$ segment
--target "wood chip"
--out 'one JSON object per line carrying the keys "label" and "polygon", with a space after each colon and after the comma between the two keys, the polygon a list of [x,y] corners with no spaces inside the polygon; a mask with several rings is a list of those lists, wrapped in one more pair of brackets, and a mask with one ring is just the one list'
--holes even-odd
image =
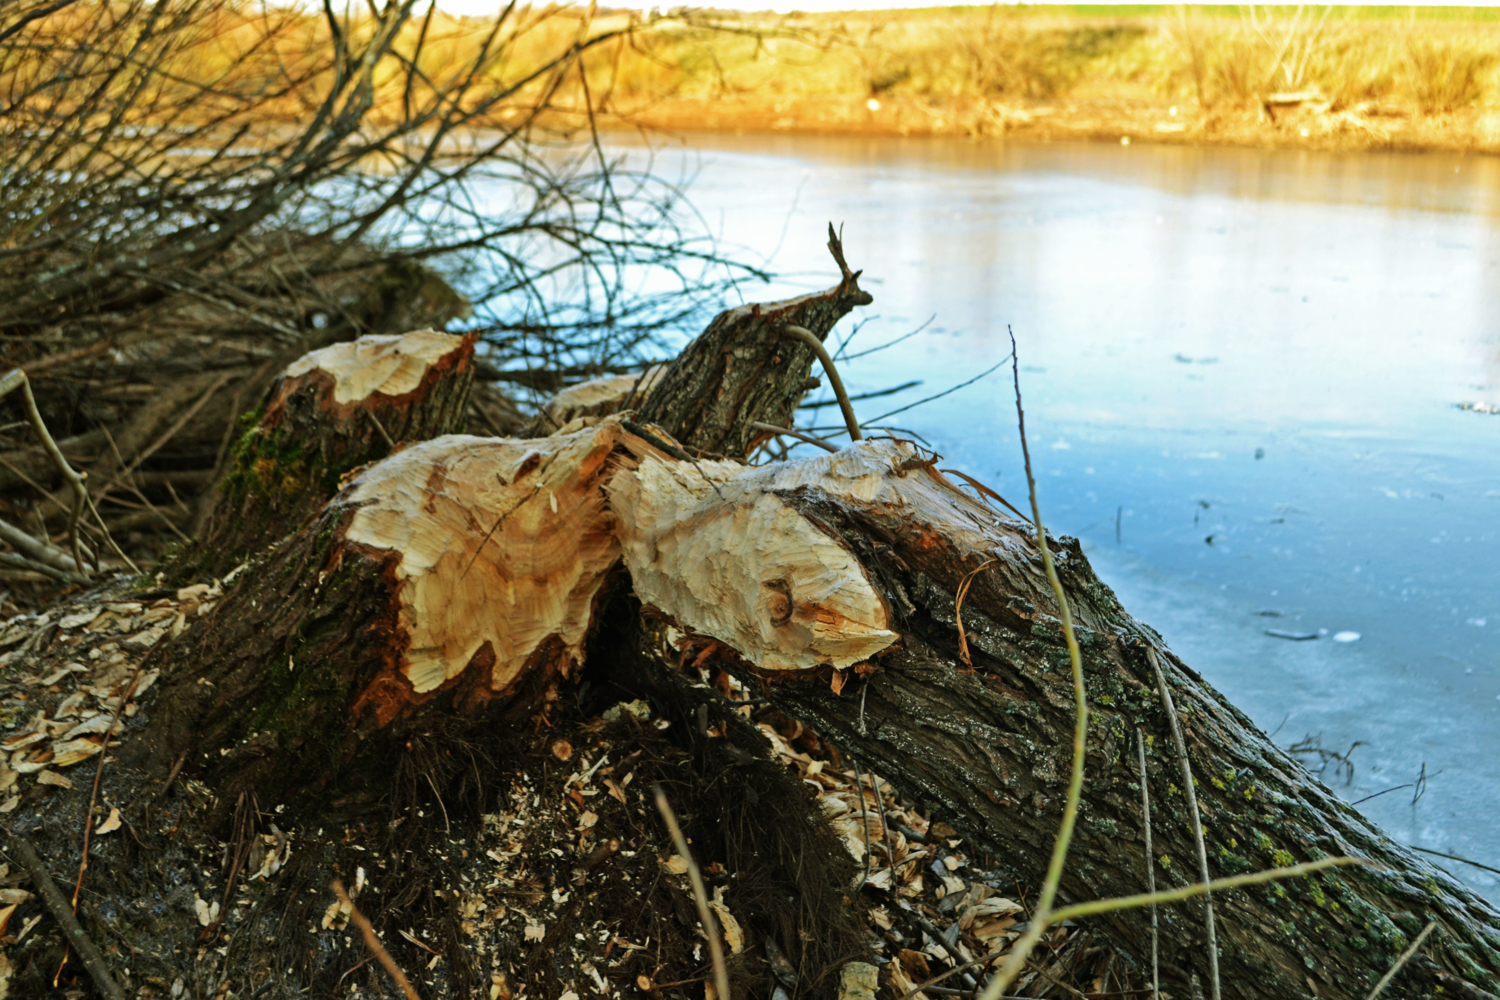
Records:
{"label": "wood chip", "polygon": [[94,607],[65,616],[58,622],[60,629],[69,630],[90,624],[103,613],[104,609],[100,607]]}
{"label": "wood chip", "polygon": [[53,745],[54,760],[53,764],[58,767],[69,767],[88,759],[102,751],[102,741],[98,742],[88,738],[78,739],[61,741]]}
{"label": "wood chip", "polygon": [[112,807],[109,815],[94,831],[96,835],[105,835],[113,832],[117,830],[122,826],[122,822],[119,809],[116,807]]}

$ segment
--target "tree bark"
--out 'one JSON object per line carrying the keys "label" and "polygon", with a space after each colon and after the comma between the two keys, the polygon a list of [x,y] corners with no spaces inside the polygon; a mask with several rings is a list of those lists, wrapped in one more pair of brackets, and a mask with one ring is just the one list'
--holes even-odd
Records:
{"label": "tree bark", "polygon": [[[431,712],[497,721],[524,716],[580,664],[597,594],[619,553],[600,487],[621,432],[618,420],[569,434],[519,441],[450,435],[414,445],[361,471],[305,528],[288,538],[229,591],[210,619],[161,656],[165,685],[152,725],[147,770],[161,770],[188,753],[192,775],[208,782],[225,802],[252,789],[263,799],[311,810],[328,787],[342,787],[341,796],[379,796],[379,768],[367,766],[429,722]],[[375,787],[349,788],[348,774],[375,779]]]}
{"label": "tree bark", "polygon": [[[811,355],[779,332],[789,322],[823,335],[863,295],[846,267],[843,281],[827,294],[721,314],[654,385],[638,419],[592,417],[548,438],[515,441],[448,436],[410,447],[363,470],[307,525],[243,575],[205,623],[160,649],[161,692],[125,762],[146,776],[177,773],[212,790],[220,824],[238,802],[281,802],[306,825],[331,823],[380,799],[401,755],[426,739],[462,739],[545,706],[580,669],[625,691],[649,688],[669,702],[692,698],[677,671],[682,641],[716,646],[705,663],[764,685],[767,698],[914,796],[1029,885],[1041,882],[1063,807],[1074,713],[1066,647],[1031,525],[960,490],[910,441],[864,441],[830,455],[760,467],[684,455],[683,449],[741,456],[754,444],[751,421],[786,422],[807,375]],[[1164,886],[1194,882],[1196,847],[1148,650],[1159,656],[1185,729],[1214,875],[1234,874],[1332,855],[1364,858],[1370,865],[1216,895],[1224,995],[1239,1000],[1363,996],[1429,919],[1442,928],[1388,988],[1387,997],[1490,997],[1500,986],[1500,919],[1490,905],[1382,834],[1273,743],[1121,608],[1070,537],[1050,540],[1077,625],[1091,709],[1084,800],[1060,895],[1069,902],[1144,891],[1148,863]],[[1198,904],[1162,908],[1164,969],[1178,997],[1208,972]],[[1137,962],[1150,951],[1144,910],[1097,918],[1097,931]],[[1147,737],[1156,858],[1145,858],[1135,733]],[[319,439],[328,408],[308,407],[305,419],[277,425]]]}
{"label": "tree bark", "polygon": [[755,421],[790,427],[814,360],[813,349],[782,333],[789,324],[804,327],[822,340],[854,306],[871,304],[873,296],[857,287],[860,273],[849,270],[840,243],[830,224],[828,245],[842,273],[839,284],[826,291],[771,304],[750,304],[721,313],[656,381],[639,410],[640,419],[657,425],[694,452],[742,459],[764,434],[750,425]]}
{"label": "tree bark", "polygon": [[426,330],[397,336],[372,336],[328,346],[295,362],[272,385],[250,428],[235,446],[229,470],[219,484],[200,551],[201,568],[221,575],[307,522],[337,491],[340,478],[356,467],[389,454],[401,442],[420,441],[461,429],[473,380],[473,339]]}

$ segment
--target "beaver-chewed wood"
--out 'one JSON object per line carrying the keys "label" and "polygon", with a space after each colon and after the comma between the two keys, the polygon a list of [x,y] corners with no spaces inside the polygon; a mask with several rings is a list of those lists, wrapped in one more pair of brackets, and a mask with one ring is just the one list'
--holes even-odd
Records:
{"label": "beaver-chewed wood", "polygon": [[253,423],[235,447],[230,468],[218,486],[195,565],[220,575],[304,525],[337,492],[339,479],[350,470],[389,453],[398,443],[424,440],[461,429],[474,376],[473,338],[426,330],[397,335],[366,336],[309,353],[291,364],[273,383]]}
{"label": "beaver-chewed wood", "polygon": [[[1158,651],[1184,723],[1213,874],[1225,876],[1330,856],[1359,857],[1370,865],[1216,895],[1223,995],[1240,1000],[1364,996],[1430,919],[1443,929],[1386,994],[1393,997],[1490,996],[1500,987],[1500,917],[1490,904],[1387,836],[1326,787],[1169,651],[1160,636],[1128,615],[1092,571],[1075,538],[1050,540],[1081,640],[1091,711],[1084,799],[1059,899],[1071,902],[1144,892],[1148,863],[1162,887],[1196,881],[1195,844],[1180,787],[1181,772],[1146,650]],[[910,443],[877,439],[839,453],[741,472],[858,562],[848,580],[873,584],[900,638],[873,658],[874,671],[839,685],[793,678],[765,689],[772,702],[919,799],[974,844],[1013,868],[1022,882],[1040,882],[1058,829],[1070,769],[1073,699],[1067,651],[1032,526],[961,491]],[[732,647],[717,663],[736,672],[755,657],[698,605],[713,593],[701,581],[725,569],[704,567],[666,547],[637,581],[637,592],[651,605],[636,658],[664,648],[660,612]],[[1188,995],[1191,975],[1208,980],[1201,908],[1194,903],[1162,908],[1164,974],[1174,995]],[[1150,955],[1149,918],[1134,910],[1098,920],[1097,929],[1138,960]],[[1147,737],[1155,858],[1146,858],[1134,740],[1139,728]],[[972,669],[959,656],[959,627],[965,630]],[[658,670],[677,670],[677,657],[658,653]],[[731,500],[744,495],[732,478],[719,486]],[[970,573],[975,577],[960,608],[954,596]],[[673,586],[652,579],[663,572],[678,577]],[[754,568],[769,576],[770,566],[751,555]]]}
{"label": "beaver-chewed wood", "polygon": [[[686,454],[679,446],[740,456],[753,440],[749,423],[784,421],[803,385],[776,332],[788,309],[817,333],[856,298],[851,273],[838,291],[718,319],[653,388],[643,416],[581,419],[544,440],[448,438],[413,447],[365,470],[311,523],[235,584],[207,623],[162,648],[162,689],[144,740],[127,753],[155,774],[179,766],[226,802],[248,788],[312,824],[329,811],[318,790],[336,785],[340,802],[379,795],[386,776],[367,753],[454,718],[490,723],[502,710],[536,711],[586,650],[593,675],[615,685],[680,669],[682,631],[711,639],[720,656],[695,662],[741,672],[777,705],[924,802],[972,846],[990,852],[1028,885],[1041,882],[1063,807],[1074,717],[1068,656],[1032,526],[957,487],[911,442],[865,441],[836,454],[757,468]],[[1492,997],[1500,987],[1500,915],[1486,902],[1384,835],[1283,751],[1124,610],[1091,569],[1075,538],[1050,541],[1078,629],[1092,714],[1083,805],[1060,896],[1068,902],[1144,891],[1148,864],[1164,886],[1195,880],[1195,843],[1148,651],[1162,660],[1184,726],[1214,875],[1226,875],[1341,854],[1370,864],[1217,895],[1224,996],[1240,1000],[1363,997],[1429,919],[1442,928],[1388,988],[1387,997]],[[1189,996],[1192,976],[1208,977],[1199,906],[1163,907],[1163,969],[1173,996]],[[1149,956],[1149,917],[1136,910],[1095,920],[1096,929],[1129,957]],[[1135,733],[1147,737],[1155,857],[1145,857]],[[595,605],[611,608],[601,635]]]}
{"label": "beaver-chewed wood", "polygon": [[167,686],[152,725],[152,756],[170,761],[189,753],[192,775],[228,792],[254,789],[263,800],[296,803],[340,780],[367,740],[400,738],[433,702],[443,713],[535,708],[550,685],[577,665],[592,619],[597,591],[620,555],[601,485],[621,430],[617,420],[542,439],[516,440],[449,435],[411,446],[363,470],[304,528],[236,582],[209,620],[164,650],[161,663]]}

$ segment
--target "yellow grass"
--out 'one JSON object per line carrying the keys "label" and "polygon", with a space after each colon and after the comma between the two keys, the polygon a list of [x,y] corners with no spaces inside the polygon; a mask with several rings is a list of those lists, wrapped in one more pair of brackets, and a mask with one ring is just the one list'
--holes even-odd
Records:
{"label": "yellow grass", "polygon": [[[1135,134],[1167,141],[1297,141],[1500,150],[1500,21],[1484,10],[1296,7],[1034,7],[992,6],[780,16],[717,12],[668,18],[585,53],[580,64],[546,75],[508,95],[497,117],[546,104],[555,123],[587,111],[678,128],[788,129],[984,135],[1007,132],[1112,136]],[[317,71],[333,43],[325,20],[310,7],[257,12],[225,5],[195,27],[172,61],[176,76],[231,92],[263,95],[245,105],[258,117],[296,120],[315,106],[325,82]],[[640,22],[637,13],[572,7],[519,8],[495,34],[489,20],[436,15],[407,24],[397,45],[432,83],[427,98],[478,65],[480,77],[453,99],[474,103],[511,90],[532,72],[587,39]],[[377,72],[376,119],[396,119],[412,96],[403,68],[393,59]],[[48,60],[14,50],[0,58],[0,88],[53,72]],[[40,30],[61,38],[108,14],[109,5],[79,5],[49,19]],[[295,78],[297,85],[279,93],[265,82]],[[1291,92],[1310,98],[1300,104],[1276,103]],[[357,37],[362,23],[356,18],[345,29]]]}

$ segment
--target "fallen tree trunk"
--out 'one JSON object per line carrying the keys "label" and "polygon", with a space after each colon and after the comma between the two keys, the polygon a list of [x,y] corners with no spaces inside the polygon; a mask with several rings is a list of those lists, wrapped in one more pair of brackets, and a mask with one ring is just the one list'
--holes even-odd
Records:
{"label": "fallen tree trunk", "polygon": [[[347,825],[391,799],[390,783],[412,753],[439,759],[515,721],[543,720],[580,672],[615,688],[667,691],[678,705],[715,695],[678,677],[684,649],[697,649],[697,669],[724,668],[931,807],[933,812],[1030,883],[1040,882],[1062,810],[1073,716],[1066,650],[1031,526],[961,491],[911,442],[867,440],[827,456],[751,468],[739,462],[760,436],[750,423],[784,424],[808,379],[811,351],[780,334],[788,323],[825,335],[836,318],[867,297],[849,270],[830,293],[725,313],[654,383],[639,417],[588,418],[551,437],[523,441],[446,437],[409,448],[362,471],[310,522],[239,579],[204,623],[159,648],[160,692],[122,757],[138,789],[183,783],[212,792],[201,821],[238,845],[250,811],[282,807],[281,820],[305,827]],[[1388,988],[1388,997],[1489,996],[1500,986],[1500,920],[1488,904],[1381,834],[1266,738],[1122,608],[1089,567],[1075,539],[1051,541],[1078,628],[1092,710],[1084,803],[1061,895],[1071,901],[1143,891],[1148,863],[1167,886],[1193,882],[1196,848],[1149,654],[1159,655],[1184,724],[1213,872],[1219,876],[1338,854],[1365,859],[1371,866],[1216,895],[1225,997],[1363,997],[1429,919],[1442,930]],[[1179,997],[1208,972],[1198,906],[1163,908],[1163,967]],[[1098,932],[1139,963],[1149,954],[1148,919],[1134,910],[1095,920]],[[1137,730],[1148,739],[1155,858],[1146,859],[1134,747]],[[422,771],[437,794],[456,773],[450,764]]]}

